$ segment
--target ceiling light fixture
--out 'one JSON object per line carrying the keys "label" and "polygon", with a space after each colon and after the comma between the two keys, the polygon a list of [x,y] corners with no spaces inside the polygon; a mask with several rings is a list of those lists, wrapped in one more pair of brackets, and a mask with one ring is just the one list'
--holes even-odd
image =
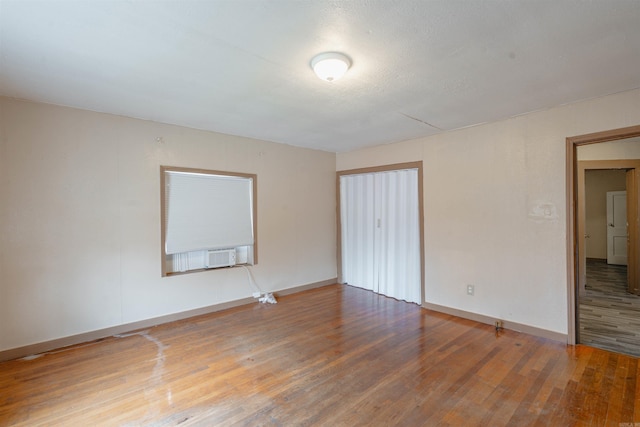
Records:
{"label": "ceiling light fixture", "polygon": [[344,75],[351,65],[351,60],[346,55],[335,52],[327,52],[316,55],[311,61],[311,66],[318,77],[323,80],[330,82],[340,79]]}

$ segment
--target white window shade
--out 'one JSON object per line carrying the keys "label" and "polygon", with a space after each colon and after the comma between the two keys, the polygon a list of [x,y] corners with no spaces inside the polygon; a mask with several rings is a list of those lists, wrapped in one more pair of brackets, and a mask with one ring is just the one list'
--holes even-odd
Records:
{"label": "white window shade", "polygon": [[165,171],[165,231],[165,254],[173,254],[200,250],[229,248],[253,245],[254,241],[253,230],[253,206],[253,179],[243,177],[170,171]]}

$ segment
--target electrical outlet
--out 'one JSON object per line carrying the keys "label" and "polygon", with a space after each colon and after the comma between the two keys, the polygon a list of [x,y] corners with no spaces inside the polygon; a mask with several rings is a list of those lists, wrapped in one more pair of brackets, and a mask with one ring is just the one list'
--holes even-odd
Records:
{"label": "electrical outlet", "polygon": [[469,284],[468,286],[467,284],[467,295],[469,295],[473,296],[474,294],[474,285]]}

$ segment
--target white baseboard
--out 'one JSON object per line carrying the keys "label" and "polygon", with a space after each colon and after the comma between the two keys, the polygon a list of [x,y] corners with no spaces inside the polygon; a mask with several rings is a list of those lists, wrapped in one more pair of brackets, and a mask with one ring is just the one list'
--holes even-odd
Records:
{"label": "white baseboard", "polygon": [[[108,337],[179,320],[224,310],[231,308],[256,302],[255,298],[242,298],[242,299],[172,314],[157,317],[88,332],[7,350],[0,351],[0,362],[46,352],[61,348],[97,340]],[[290,288],[280,291],[273,292],[276,297],[287,295],[315,288],[337,283],[337,278],[322,281]]]}
{"label": "white baseboard", "polygon": [[524,333],[564,343],[568,343],[568,335],[514,322],[507,321],[484,315],[448,307],[425,302],[421,306],[427,309],[486,324],[495,325],[496,320],[501,320],[503,324],[503,328],[506,329]]}

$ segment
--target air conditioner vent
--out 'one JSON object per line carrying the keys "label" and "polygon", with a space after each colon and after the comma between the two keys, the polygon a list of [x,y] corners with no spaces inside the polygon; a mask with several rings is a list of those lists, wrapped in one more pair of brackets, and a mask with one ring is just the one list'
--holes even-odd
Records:
{"label": "air conditioner vent", "polygon": [[221,250],[211,250],[207,252],[206,261],[206,268],[215,268],[233,266],[236,264],[236,254],[235,249],[225,249]]}

